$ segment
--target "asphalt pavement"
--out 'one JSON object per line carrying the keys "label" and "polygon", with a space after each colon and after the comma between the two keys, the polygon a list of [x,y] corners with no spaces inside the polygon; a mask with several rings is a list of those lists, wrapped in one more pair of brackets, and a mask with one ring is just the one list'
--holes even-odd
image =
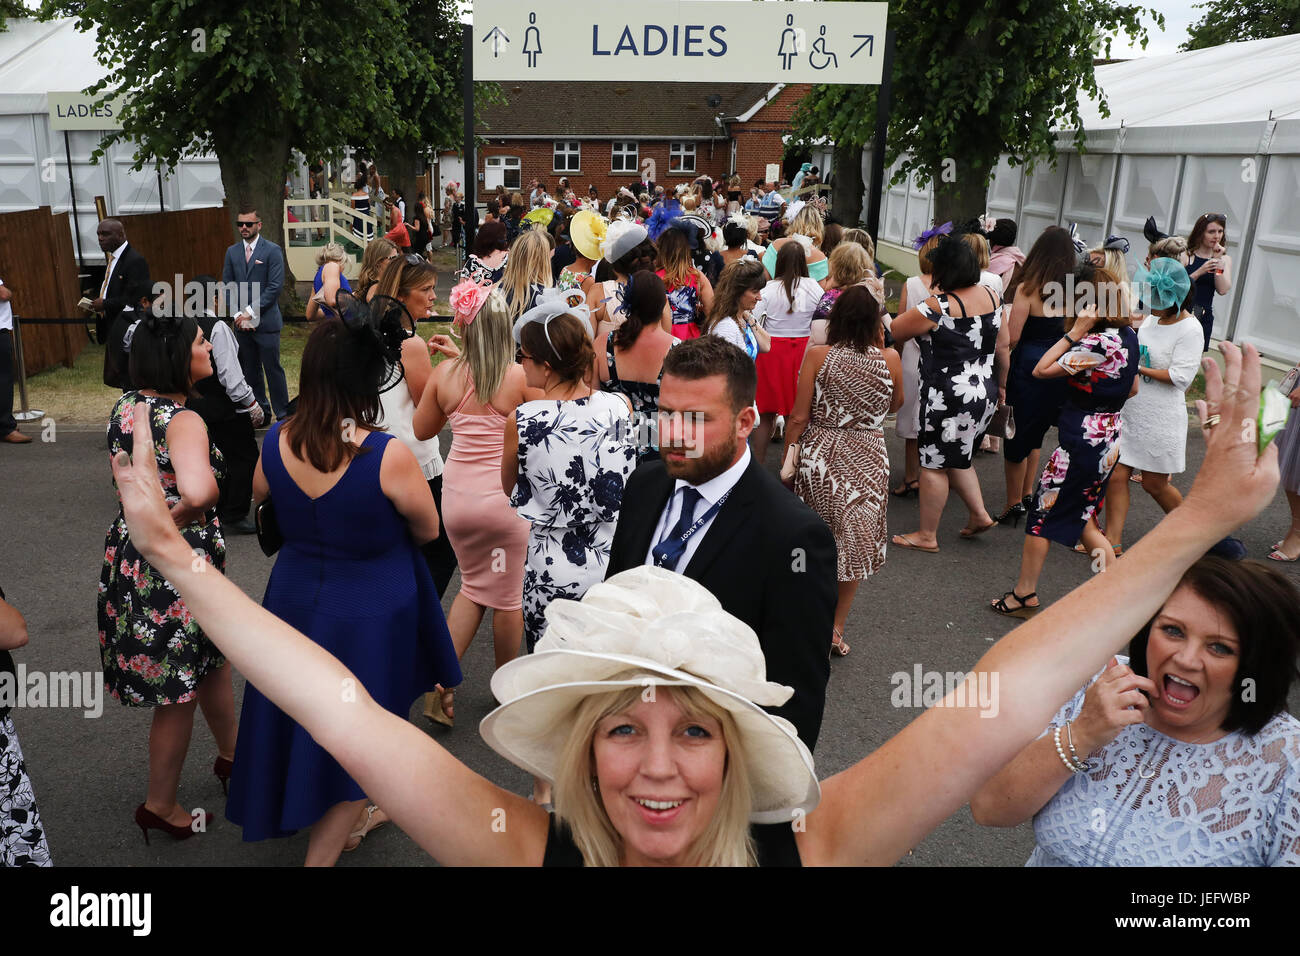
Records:
{"label": "asphalt pavement", "polygon": [[[820,778],[839,772],[871,752],[921,712],[914,706],[894,707],[895,673],[967,671],[993,642],[1018,623],[990,612],[987,602],[1012,586],[1018,568],[1024,529],[998,528],[973,540],[958,539],[967,514],[953,495],[943,517],[938,555],[890,548],[884,569],[860,587],[846,634],[852,654],[834,659],[822,732],[815,754]],[[107,698],[97,718],[72,709],[16,709],[13,714],[56,865],[300,865],[306,853],[307,832],[286,839],[244,844],[239,829],[224,819],[224,797],[211,769],[216,752],[210,732],[198,718],[178,797],[184,806],[216,812],[217,818],[206,833],[178,844],[155,832],[147,847],[131,817],[146,793],[149,708],[127,708]],[[102,426],[55,426],[53,440],[0,448],[0,585],[28,621],[31,643],[14,655],[30,671],[99,671],[95,598],[106,532],[117,510]],[[463,663],[466,679],[457,697],[457,727],[434,726],[413,706],[410,719],[472,768],[519,794],[531,793],[531,779],[486,747],[475,728],[492,706],[488,683],[492,667],[490,620],[480,630]],[[937,829],[903,861],[905,865],[1022,865],[1034,845],[1030,826],[1001,830],[978,827],[965,807]],[[340,866],[433,865],[432,859],[391,825],[373,833],[357,852],[343,855]],[[229,538],[228,573],[252,598],[260,600],[272,565],[252,537]],[[1089,559],[1054,546],[1038,591],[1048,603],[1091,575]],[[1267,510],[1239,534],[1252,556],[1262,557],[1290,524],[1281,492]],[[975,464],[990,512],[1000,511],[1003,493],[1001,456],[982,454]],[[1135,484],[1127,537],[1130,544],[1161,517],[1156,505]],[[919,505],[912,499],[890,501],[890,533],[915,530]],[[1185,492],[1204,452],[1196,430],[1189,435],[1188,471],[1175,482]],[[897,482],[903,448],[890,430],[887,434]],[[235,674],[236,703],[242,700],[244,680]],[[460,584],[455,578],[443,604],[448,607]],[[776,470],[778,449],[772,449],[767,464]]]}

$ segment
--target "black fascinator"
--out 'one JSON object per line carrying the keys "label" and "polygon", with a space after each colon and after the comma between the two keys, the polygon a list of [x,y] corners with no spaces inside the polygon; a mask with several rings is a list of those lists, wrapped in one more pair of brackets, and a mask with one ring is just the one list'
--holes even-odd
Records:
{"label": "black fascinator", "polygon": [[414,335],[414,322],[400,302],[385,296],[376,296],[372,303],[367,303],[348,292],[340,291],[336,298],[336,313],[350,333],[352,348],[340,356],[337,369],[340,384],[348,390],[361,395],[384,393],[403,381],[403,370],[400,360],[401,343],[407,336],[398,332],[404,327],[402,318],[394,315],[393,305],[405,315],[405,321]]}

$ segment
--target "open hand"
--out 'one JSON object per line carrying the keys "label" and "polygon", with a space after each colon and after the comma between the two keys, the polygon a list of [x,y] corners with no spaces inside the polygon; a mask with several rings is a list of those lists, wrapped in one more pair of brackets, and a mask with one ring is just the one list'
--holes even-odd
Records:
{"label": "open hand", "polygon": [[112,469],[132,544],[151,564],[158,565],[160,556],[171,549],[178,549],[188,558],[189,550],[178,530],[165,500],[159,478],[149,418],[149,406],[141,401],[134,405],[133,440],[133,455],[120,452],[112,459]]}
{"label": "open hand", "polygon": [[[1261,388],[1261,362],[1258,350],[1249,343],[1240,348],[1223,341],[1219,347],[1223,354],[1225,367],[1223,373],[1212,359],[1203,360],[1206,399],[1195,402],[1207,445],[1206,455],[1192,487],[1183,503],[1213,530],[1215,540],[1236,530],[1261,512],[1273,498],[1279,481],[1278,452],[1273,443],[1259,455],[1256,434]],[[1217,423],[1206,426],[1217,415]]]}

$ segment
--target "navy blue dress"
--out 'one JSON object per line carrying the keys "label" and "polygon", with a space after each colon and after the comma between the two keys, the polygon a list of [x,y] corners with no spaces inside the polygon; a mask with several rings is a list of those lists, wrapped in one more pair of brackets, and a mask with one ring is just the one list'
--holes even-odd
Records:
{"label": "navy blue dress", "polygon": [[1028,315],[1016,346],[1011,353],[1006,388],[1006,403],[1014,409],[1016,430],[1013,438],[1005,439],[1004,458],[1013,463],[1022,462],[1034,451],[1040,448],[1049,429],[1056,426],[1065,399],[1066,387],[1063,379],[1035,379],[1031,373],[1043,356],[1064,334],[1063,317]]}
{"label": "navy blue dress", "polygon": [[[1204,351],[1209,350],[1214,323],[1213,302],[1216,294],[1215,273],[1211,271],[1191,280],[1195,291],[1195,302],[1192,312],[1201,323],[1204,333]],[[1186,268],[1189,275],[1206,263],[1208,259],[1193,254]]]}
{"label": "navy blue dress", "polygon": [[[451,687],[461,683],[461,672],[427,564],[409,534],[406,521],[380,489],[380,464],[391,435],[372,431],[337,483],[318,499],[310,499],[289,476],[280,456],[278,422],[267,431],[261,460],[284,538],[262,604],[339,659],[383,708],[406,719],[413,701],[439,683]],[[226,817],[243,828],[246,842],[287,835],[316,822],[332,805],[364,798],[364,791],[322,747],[250,682],[246,685]]]}
{"label": "navy blue dress", "polygon": [[1058,364],[1072,373],[1066,379],[1067,395],[1057,426],[1060,443],[1044,468],[1034,493],[1027,518],[1026,533],[1072,547],[1078,542],[1085,525],[1103,503],[1109,477],[1118,459],[1122,408],[1132,388],[1139,362],[1138,334],[1127,326],[1087,334],[1058,360]]}

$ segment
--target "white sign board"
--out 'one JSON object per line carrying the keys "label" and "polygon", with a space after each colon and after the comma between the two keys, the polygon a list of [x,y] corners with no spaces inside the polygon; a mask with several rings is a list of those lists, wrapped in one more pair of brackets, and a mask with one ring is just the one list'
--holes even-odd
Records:
{"label": "white sign board", "polygon": [[765,180],[768,182],[778,183],[780,180],[781,172],[780,165],[775,163],[768,163],[765,169]]}
{"label": "white sign board", "polygon": [[80,92],[52,92],[47,93],[50,129],[55,130],[105,130],[122,128],[118,115],[121,97],[111,97],[96,107],[97,102],[102,95],[88,96]]}
{"label": "white sign board", "polygon": [[546,0],[475,0],[473,7],[474,80],[822,83],[875,85],[881,82],[887,3],[838,3],[818,2],[742,3],[713,0]]}

